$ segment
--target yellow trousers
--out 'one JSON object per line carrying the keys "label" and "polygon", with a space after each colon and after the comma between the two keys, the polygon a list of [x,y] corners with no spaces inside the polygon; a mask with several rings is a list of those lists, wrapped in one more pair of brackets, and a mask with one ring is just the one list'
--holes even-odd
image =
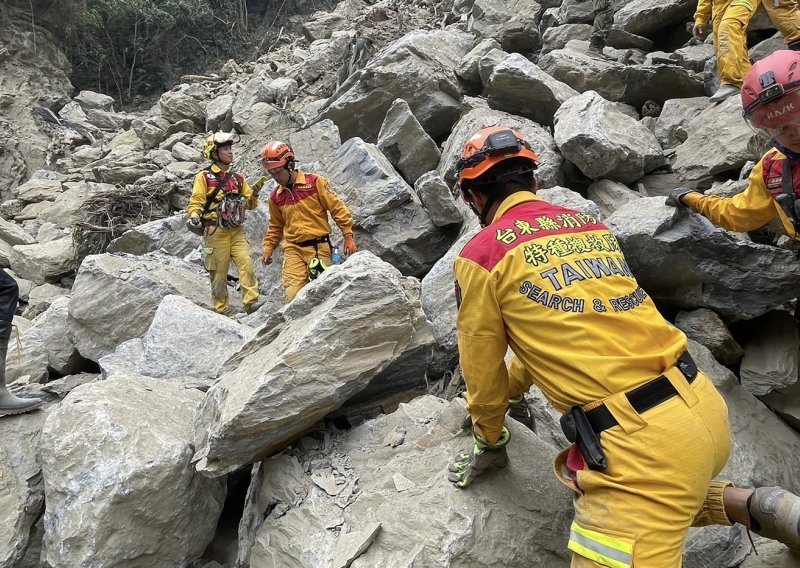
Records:
{"label": "yellow trousers", "polygon": [[765,0],[764,7],[770,19],[783,36],[786,43],[790,44],[800,40],[800,12],[796,0]]}
{"label": "yellow trousers", "polygon": [[580,454],[573,448],[565,450],[557,457],[555,467],[558,478],[575,492],[575,516],[571,529],[569,547],[573,553],[572,568],[611,566],[621,568],[632,566],[681,568],[683,546],[689,527],[713,524],[732,525],[724,512],[723,492],[728,482],[713,479],[724,466],[730,453],[731,441],[726,404],[710,380],[700,371],[691,386],[675,367],[664,372],[679,394],[639,415],[631,406],[624,393],[614,394],[603,402],[620,424],[601,433],[601,441],[610,466],[603,472],[571,467],[570,461]]}
{"label": "yellow trousers", "polygon": [[712,20],[713,38],[721,84],[740,87],[745,76],[751,67],[747,46],[746,30],[749,23],[759,5],[760,0],[714,0],[712,4]]}
{"label": "yellow trousers", "polygon": [[301,247],[288,241],[284,243],[283,252],[282,283],[285,291],[286,301],[290,302],[305,285],[309,282],[308,263],[317,255],[327,267],[332,266],[331,247],[326,243],[318,243],[316,250],[313,246]]}
{"label": "yellow trousers", "polygon": [[217,227],[214,231],[207,235],[205,241],[205,265],[209,272],[212,286],[212,299],[215,312],[225,315],[229,314],[230,309],[227,286],[227,276],[231,259],[238,268],[243,303],[246,307],[258,301],[258,288],[248,245],[245,234],[244,227],[228,228]]}

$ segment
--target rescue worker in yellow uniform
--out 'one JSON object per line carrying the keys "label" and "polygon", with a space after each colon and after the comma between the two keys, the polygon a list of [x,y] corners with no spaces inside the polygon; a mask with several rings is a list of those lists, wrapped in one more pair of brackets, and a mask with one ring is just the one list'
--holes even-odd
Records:
{"label": "rescue worker in yellow uniform", "polygon": [[708,99],[713,103],[717,103],[731,96],[738,94],[744,77],[750,68],[746,32],[749,22],[755,13],[761,0],[699,0],[694,19],[693,36],[699,40],[704,39],[707,23],[712,20],[713,44],[716,52],[718,73],[720,78],[720,88]]}
{"label": "rescue worker in yellow uniform", "polygon": [[[555,469],[559,479],[574,491],[575,516],[569,539],[573,567],[611,566],[672,568],[681,566],[683,543],[690,525],[744,523],[763,535],[799,545],[800,499],[780,488],[738,489],[723,481],[712,481],[728,460],[731,444],[726,404],[709,379],[696,366],[688,352],[686,335],[663,319],[648,294],[637,283],[612,233],[594,217],[542,201],[535,194],[537,157],[520,133],[497,125],[480,131],[467,141],[457,165],[461,194],[485,226],[462,250],[455,261],[458,346],[473,429],[473,447],[450,463],[448,479],[462,489],[490,466],[505,467],[510,434],[503,424],[509,399],[535,384],[562,415],[562,428],[573,445],[558,456]],[[509,346],[515,355],[508,368],[503,360]]]}
{"label": "rescue worker in yellow uniform", "polygon": [[284,238],[282,280],[287,302],[291,301],[310,280],[332,264],[331,229],[328,217],[329,212],[344,236],[344,251],[349,255],[357,251],[352,229],[353,217],[344,202],[332,191],[328,182],[324,177],[295,169],[295,155],[290,146],[284,142],[273,140],[265,144],[259,155],[263,169],[276,181],[277,187],[270,193],[269,206],[270,220],[263,241],[262,263],[270,264],[276,247]]}
{"label": "rescue worker in yellow uniform", "polygon": [[761,130],[773,138],[773,147],[766,152],[750,173],[748,186],[744,192],[729,198],[703,194],[687,188],[675,188],[667,198],[666,203],[672,206],[683,205],[704,216],[717,225],[732,231],[745,232],[763,227],[778,215],[788,236],[798,240],[798,221],[800,189],[800,76],[795,69],[800,68],[800,51],[780,50],[755,63],[745,79],[741,95],[745,119],[752,128]]}
{"label": "rescue worker in yellow uniform", "polygon": [[209,135],[204,141],[203,156],[213,164],[196,175],[187,210],[190,225],[203,234],[205,265],[209,272],[212,285],[212,298],[214,311],[227,316],[230,311],[227,286],[227,278],[231,258],[237,266],[245,311],[250,313],[257,308],[259,296],[257,282],[243,225],[245,210],[255,209],[258,204],[258,189],[252,189],[242,175],[232,171],[233,152],[231,147],[239,137],[233,133],[217,132]]}

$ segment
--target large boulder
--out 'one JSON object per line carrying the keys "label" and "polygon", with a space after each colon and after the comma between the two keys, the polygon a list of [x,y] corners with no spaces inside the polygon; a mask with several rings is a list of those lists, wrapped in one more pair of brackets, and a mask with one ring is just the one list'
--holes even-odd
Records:
{"label": "large boulder", "polygon": [[128,339],[141,336],[148,328],[162,299],[169,294],[181,295],[204,307],[210,308],[210,296],[207,278],[200,268],[166,254],[157,252],[135,257],[124,253],[105,254],[88,256],[78,270],[73,287],[73,296],[69,309],[69,330],[82,357],[96,361],[102,356],[114,351],[117,345]]}
{"label": "large boulder", "polygon": [[8,417],[0,420],[0,566],[11,568],[19,566],[27,548],[31,543],[32,527],[44,509],[44,490],[39,453],[39,441],[41,429],[47,414],[46,410],[16,417]]}
{"label": "large boulder", "polygon": [[161,250],[178,257],[183,257],[199,247],[202,243],[202,237],[189,231],[186,226],[186,215],[180,214],[139,225],[127,231],[110,243],[105,252],[122,252],[139,255],[154,251]]}
{"label": "large boulder", "polygon": [[663,104],[661,112],[656,121],[655,134],[664,149],[677,147],[687,140],[689,134],[687,129],[692,119],[710,106],[707,97],[695,97],[686,99],[669,99]]}
{"label": "large boulder", "polygon": [[621,27],[626,31],[635,34],[650,37],[655,33],[676,24],[691,20],[697,5],[693,0],[635,0],[622,3],[614,16],[614,24]]}
{"label": "large boulder", "polygon": [[490,38],[496,40],[506,52],[529,52],[539,47],[539,16],[541,9],[540,3],[530,0],[475,0],[472,9],[472,30],[477,33],[480,38]]}
{"label": "large boulder", "polygon": [[660,64],[656,65],[629,65],[598,58],[594,58],[585,51],[586,42],[570,41],[564,49],[553,50],[540,58],[538,66],[555,79],[568,85],[579,92],[594,90],[610,101],[621,101],[632,105],[639,109],[649,99],[661,104],[669,98],[695,97],[704,95],[702,76],[677,65]]}
{"label": "large boulder", "polygon": [[321,113],[321,118],[329,118],[337,124],[344,140],[358,135],[369,141],[375,141],[384,116],[395,99],[404,98],[427,133],[435,138],[449,131],[458,118],[461,109],[460,98],[466,93],[454,71],[460,61],[472,48],[473,35],[452,29],[410,32],[375,55],[364,68],[353,74],[329,100],[327,108]]}
{"label": "large boulder", "polygon": [[400,270],[403,274],[422,277],[449,247],[452,237],[437,227],[412,188],[397,173],[388,160],[377,147],[358,138],[352,138],[343,144],[332,157],[322,160],[324,166],[320,172],[329,178],[332,186],[340,195],[354,217],[354,229],[359,246],[374,253]]}
{"label": "large boulder", "polygon": [[[363,399],[388,397],[424,386],[424,372],[429,360],[433,337],[420,305],[419,282],[405,277],[369,252],[358,252],[341,265],[332,267],[304,288],[293,301],[273,316],[260,332],[228,365],[216,384],[208,392],[196,416],[196,461],[198,471],[214,476],[223,474],[286,446],[326,415],[360,393]],[[419,374],[399,380],[397,372],[383,373],[393,364],[406,356],[406,352],[414,353],[411,361],[406,357],[405,365],[416,368]]]}
{"label": "large boulder", "polygon": [[76,254],[73,240],[70,236],[53,241],[26,245],[19,245],[12,247],[9,262],[11,269],[21,277],[41,285],[47,282],[58,282],[60,278],[69,274],[76,269]]}
{"label": "large boulder", "polygon": [[408,183],[413,185],[422,174],[436,168],[441,156],[440,150],[432,138],[427,134],[414,116],[408,104],[403,99],[396,99],[388,110],[378,136],[377,146],[401,174]]}
{"label": "large boulder", "polygon": [[685,129],[688,135],[683,143],[676,147],[672,168],[683,181],[694,182],[721,173],[734,171],[738,172],[747,161],[761,158],[754,148],[757,134],[748,127],[742,116],[741,98],[735,95],[716,105],[710,105],[691,119]]}
{"label": "large boulder", "polygon": [[593,90],[572,98],[560,106],[555,115],[555,141],[564,156],[578,167],[584,175],[592,179],[608,179],[625,183],[632,182],[665,163],[664,153],[653,133],[643,124],[618,110],[615,104],[608,102]]}
{"label": "large boulder", "polygon": [[542,187],[550,187],[563,184],[564,178],[564,161],[551,134],[541,126],[528,119],[503,112],[486,108],[477,108],[463,115],[454,127],[443,147],[441,160],[439,164],[438,171],[444,180],[450,183],[455,183],[455,165],[460,157],[461,151],[466,141],[480,129],[495,125],[502,125],[519,131],[531,145],[540,160],[536,175]]}
{"label": "large boulder", "polygon": [[[397,410],[344,433],[317,432],[328,441],[323,445],[309,436],[296,449],[255,465],[240,531],[239,562],[248,561],[251,567],[272,568],[287,566],[347,566],[354,557],[353,567],[423,566],[433,568],[520,566],[568,567],[569,551],[565,548],[572,513],[570,492],[554,478],[551,465],[557,449],[511,419],[507,423],[513,438],[508,448],[510,467],[485,473],[466,491],[455,490],[446,478],[447,464],[456,453],[472,445],[471,437],[458,433],[464,406],[426,395],[401,405]],[[496,535],[514,535],[514,544]]]}
{"label": "large boulder", "polygon": [[160,115],[172,123],[176,123],[184,119],[188,119],[199,128],[204,128],[206,119],[205,111],[202,105],[184,89],[176,88],[177,90],[168,91],[161,96],[159,100]]}
{"label": "large boulder", "polygon": [[555,113],[566,100],[578,94],[572,87],[555,79],[520,54],[512,53],[495,65],[484,89],[484,95],[492,108],[523,116],[543,125],[552,126]]}
{"label": "large boulder", "polygon": [[792,252],[775,247],[736,239],[727,231],[715,227],[704,217],[664,205],[664,197],[650,197],[632,201],[624,205],[606,220],[606,224],[613,230],[623,249],[627,262],[643,288],[657,301],[675,308],[686,310],[704,307],[712,309],[728,320],[750,319],[780,306],[798,296],[800,277],[800,267]]}
{"label": "large boulder", "polygon": [[190,463],[193,450],[191,439],[191,419],[203,393],[132,374],[119,374],[107,380],[76,387],[49,415],[42,432],[41,455],[47,500],[44,520],[46,562],[53,566],[146,566],[156,568],[184,566],[200,557],[213,537],[226,493],[225,479],[208,479],[196,474]]}

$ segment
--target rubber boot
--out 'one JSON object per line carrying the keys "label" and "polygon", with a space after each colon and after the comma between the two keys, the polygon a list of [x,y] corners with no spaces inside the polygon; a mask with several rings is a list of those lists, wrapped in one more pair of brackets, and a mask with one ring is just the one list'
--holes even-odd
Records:
{"label": "rubber boot", "polygon": [[756,489],[748,501],[748,508],[751,520],[751,530],[760,536],[778,541],[795,551],[800,551],[800,497],[780,487],[762,487]]}
{"label": "rubber boot", "polygon": [[34,410],[38,408],[42,405],[42,400],[37,398],[19,398],[10,393],[6,388],[5,375],[6,362],[9,340],[11,333],[11,322],[4,321],[0,321],[0,416],[20,414]]}
{"label": "rubber boot", "polygon": [[740,88],[736,86],[732,85],[721,85],[717,91],[709,98],[709,102],[714,103],[718,103],[732,96],[740,94]]}

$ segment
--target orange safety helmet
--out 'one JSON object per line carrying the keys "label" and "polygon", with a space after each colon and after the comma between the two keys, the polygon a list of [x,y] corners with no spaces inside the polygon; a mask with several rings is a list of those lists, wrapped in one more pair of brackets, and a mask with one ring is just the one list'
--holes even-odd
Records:
{"label": "orange safety helmet", "polygon": [[491,126],[480,130],[469,139],[464,146],[456,166],[459,183],[469,180],[474,180],[482,176],[493,167],[502,162],[511,159],[520,158],[531,161],[532,169],[537,168],[539,162],[537,154],[532,150],[530,145],[518,131],[502,126]]}
{"label": "orange safety helmet", "polygon": [[295,155],[291,147],[285,142],[275,140],[271,140],[263,146],[259,154],[259,158],[265,169],[272,169],[280,167],[286,167],[289,169],[293,169],[295,161]]}
{"label": "orange safety helmet", "polygon": [[204,158],[211,160],[214,152],[220,147],[238,142],[239,138],[238,134],[231,132],[224,132],[223,131],[210,133],[204,141],[202,152]]}

